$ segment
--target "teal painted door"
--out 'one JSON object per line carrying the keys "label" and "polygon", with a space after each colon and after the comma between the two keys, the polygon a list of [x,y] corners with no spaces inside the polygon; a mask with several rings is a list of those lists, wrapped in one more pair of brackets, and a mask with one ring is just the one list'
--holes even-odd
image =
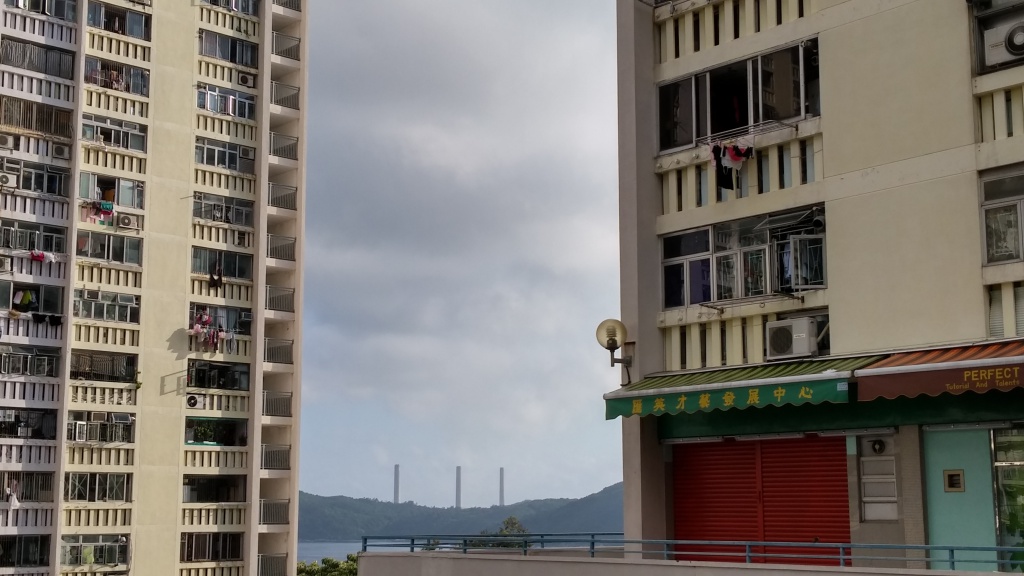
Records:
{"label": "teal painted door", "polygon": [[[928,535],[927,543],[931,545],[960,546],[996,546],[995,512],[990,436],[989,430],[953,430],[949,431],[925,431],[924,436],[924,450],[925,486]],[[962,560],[996,560],[996,552],[956,552],[956,570],[996,571],[996,563],[966,562]],[[963,470],[963,491],[946,491],[944,471]],[[931,554],[934,559],[948,560],[948,552],[936,551]],[[949,569],[949,562],[932,562],[932,569]]]}

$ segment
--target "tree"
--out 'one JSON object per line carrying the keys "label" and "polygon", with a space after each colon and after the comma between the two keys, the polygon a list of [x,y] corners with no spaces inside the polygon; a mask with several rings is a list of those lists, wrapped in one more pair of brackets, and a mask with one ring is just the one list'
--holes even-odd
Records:
{"label": "tree", "polygon": [[[481,536],[512,537],[530,534],[527,528],[514,516],[509,516],[503,521],[501,526],[497,532],[492,533],[485,530],[481,531]],[[482,540],[478,541],[470,541],[469,546],[476,548],[482,547],[497,548],[522,548],[522,543],[513,541],[503,541]]]}
{"label": "tree", "polygon": [[303,562],[299,562],[297,566],[297,576],[357,576],[357,556],[353,554],[349,554],[344,562],[331,558],[323,558],[319,564],[315,561],[309,563]]}
{"label": "tree", "polygon": [[502,523],[501,527],[498,532],[499,535],[517,535],[530,534],[527,528],[520,522],[516,516],[508,516]]}

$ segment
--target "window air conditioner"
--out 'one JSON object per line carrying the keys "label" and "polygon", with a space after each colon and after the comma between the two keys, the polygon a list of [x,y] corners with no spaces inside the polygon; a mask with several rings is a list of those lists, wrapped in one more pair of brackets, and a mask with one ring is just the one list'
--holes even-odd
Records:
{"label": "window air conditioner", "polygon": [[55,144],[53,147],[53,157],[59,159],[63,159],[67,160],[70,159],[70,147],[66,145],[59,144]]}
{"label": "window air conditioner", "polygon": [[986,66],[994,66],[1024,59],[1024,15],[1019,10],[1002,17],[993,23],[992,27],[984,31],[984,62]]}
{"label": "window air conditioner", "polygon": [[100,298],[100,290],[85,290],[84,295],[84,299],[89,300],[98,301]]}
{"label": "window air conditioner", "polygon": [[205,397],[201,395],[193,394],[189,394],[186,398],[186,406],[191,409],[201,409],[205,408]]}
{"label": "window air conditioner", "polygon": [[95,422],[105,422],[108,417],[108,412],[90,412],[90,421]]}
{"label": "window air conditioner", "polygon": [[11,272],[13,269],[13,265],[12,267],[13,262],[11,257],[0,257],[0,272]]}
{"label": "window air conditioner", "polygon": [[5,187],[11,184],[11,180],[12,180],[11,176],[10,176],[6,174],[2,174],[1,176],[0,174],[0,186],[4,186]]}
{"label": "window air conditioner", "polygon": [[774,360],[813,356],[817,354],[817,338],[818,334],[816,322],[813,318],[803,317],[766,323],[767,349],[767,360]]}
{"label": "window air conditioner", "polygon": [[17,141],[16,136],[8,134],[0,134],[0,148],[5,149],[15,149],[17,146]]}
{"label": "window air conditioner", "polygon": [[245,159],[251,159],[249,160],[255,159],[255,149],[248,147],[239,147],[239,157]]}
{"label": "window air conditioner", "polygon": [[237,78],[237,82],[241,85],[250,88],[255,88],[256,84],[256,76],[252,74],[242,73],[238,73]]}
{"label": "window air conditioner", "polygon": [[132,229],[140,229],[140,219],[138,215],[130,214],[117,214],[117,224],[119,228]]}

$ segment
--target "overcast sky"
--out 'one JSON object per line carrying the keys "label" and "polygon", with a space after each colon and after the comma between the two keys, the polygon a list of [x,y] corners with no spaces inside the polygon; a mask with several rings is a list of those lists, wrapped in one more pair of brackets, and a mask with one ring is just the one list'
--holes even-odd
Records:
{"label": "overcast sky", "polygon": [[401,464],[401,500],[434,506],[455,505],[455,466],[462,465],[463,507],[497,505],[499,467],[505,467],[506,503],[549,497],[582,497],[621,480],[620,422],[604,420],[601,395],[616,387],[616,374],[593,336],[599,320],[618,316],[614,0],[311,0],[309,134],[305,289],[301,488],[315,494],[392,499],[394,464]]}

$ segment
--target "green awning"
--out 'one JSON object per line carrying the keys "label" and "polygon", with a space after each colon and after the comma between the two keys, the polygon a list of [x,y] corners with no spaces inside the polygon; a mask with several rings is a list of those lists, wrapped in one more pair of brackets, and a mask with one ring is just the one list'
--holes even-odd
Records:
{"label": "green awning", "polygon": [[811,360],[765,364],[753,366],[655,375],[605,395],[607,420],[619,417],[706,412],[710,411],[784,405],[815,404],[824,402],[843,403],[848,402],[848,383],[853,371],[878,361],[882,356]]}

